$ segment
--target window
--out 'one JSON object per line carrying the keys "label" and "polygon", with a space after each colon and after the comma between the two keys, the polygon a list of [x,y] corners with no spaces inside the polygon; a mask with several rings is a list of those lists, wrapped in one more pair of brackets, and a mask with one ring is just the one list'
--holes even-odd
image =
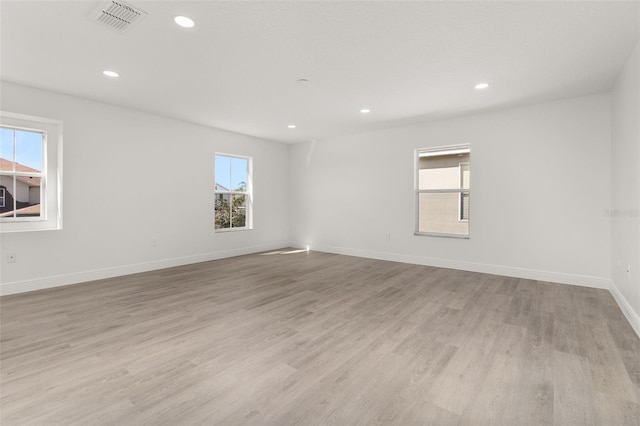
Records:
{"label": "window", "polygon": [[0,112],[0,231],[5,232],[54,229],[61,229],[61,188],[62,142],[61,137],[62,123],[57,121],[10,113]]}
{"label": "window", "polygon": [[416,205],[417,209],[416,228],[416,234],[423,235],[431,235],[467,238],[469,234],[470,188],[470,149],[469,144],[416,150]]}
{"label": "window", "polygon": [[244,230],[252,228],[252,158],[225,154],[215,154],[215,161],[215,227],[216,231],[235,230]]}

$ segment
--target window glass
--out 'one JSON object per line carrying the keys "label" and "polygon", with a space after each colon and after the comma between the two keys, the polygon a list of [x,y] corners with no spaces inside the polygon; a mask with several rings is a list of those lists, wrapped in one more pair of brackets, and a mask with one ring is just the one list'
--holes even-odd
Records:
{"label": "window glass", "polygon": [[251,158],[220,154],[215,154],[215,204],[214,221],[216,230],[230,230],[251,229],[251,176]]}
{"label": "window glass", "polygon": [[417,150],[416,202],[417,206],[416,233],[420,234],[465,237],[469,236],[470,188],[471,177],[470,168],[470,150],[468,146],[456,146]]}
{"label": "window glass", "polygon": [[0,200],[0,217],[5,221],[19,221],[23,218],[39,218],[43,216],[42,190],[45,177],[42,164],[44,144],[43,133],[22,130],[8,127],[2,127],[0,135],[1,139],[0,146],[2,150],[0,156],[0,188],[2,192],[2,200]]}
{"label": "window glass", "polygon": [[42,165],[42,157],[43,141],[42,134],[40,133],[19,130],[16,131],[15,160],[16,163],[37,171],[41,172],[43,168]]}

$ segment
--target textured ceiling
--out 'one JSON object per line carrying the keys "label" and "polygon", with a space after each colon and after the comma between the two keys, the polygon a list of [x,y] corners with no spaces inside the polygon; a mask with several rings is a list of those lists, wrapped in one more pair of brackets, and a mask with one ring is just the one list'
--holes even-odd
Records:
{"label": "textured ceiling", "polygon": [[[133,1],[127,2],[148,11],[146,18],[124,35],[94,23],[89,17],[101,2],[83,1],[1,1],[0,6],[0,79],[66,93],[269,139],[290,142],[324,138],[489,109],[608,91],[639,38],[640,3],[636,1],[506,2],[341,2]],[[173,16],[180,14],[194,18],[197,27],[187,30],[174,25]],[[110,68],[122,74],[119,79],[107,79],[100,72]],[[492,84],[486,91],[475,91],[472,86],[485,80]],[[364,117],[358,111],[365,106],[373,111]],[[306,86],[295,82],[302,77],[311,81]],[[286,127],[292,122],[298,126],[293,131]]]}

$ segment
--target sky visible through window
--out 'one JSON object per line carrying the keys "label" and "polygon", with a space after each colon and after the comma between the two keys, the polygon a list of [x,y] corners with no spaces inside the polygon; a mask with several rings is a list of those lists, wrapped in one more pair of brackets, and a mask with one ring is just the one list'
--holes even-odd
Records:
{"label": "sky visible through window", "polygon": [[14,154],[14,130],[9,128],[0,128],[0,157],[10,161],[15,161],[18,163],[36,170],[42,171],[42,133],[19,130],[15,130],[16,140],[16,148]]}
{"label": "sky visible through window", "polygon": [[247,172],[248,160],[244,158],[240,158],[221,155],[215,155],[215,183],[229,190],[236,190],[244,186],[246,189],[247,181]]}

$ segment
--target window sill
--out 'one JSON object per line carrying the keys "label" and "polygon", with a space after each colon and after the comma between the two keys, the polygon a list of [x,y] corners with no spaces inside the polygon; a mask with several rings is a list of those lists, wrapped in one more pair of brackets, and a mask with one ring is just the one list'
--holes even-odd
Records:
{"label": "window sill", "polygon": [[249,231],[253,229],[254,228],[246,227],[241,227],[243,228],[238,227],[236,228],[219,228],[214,230],[215,233],[223,233],[236,232]]}
{"label": "window sill", "polygon": [[35,218],[23,218],[19,220],[7,220],[5,217],[4,220],[0,220],[0,234],[7,233],[23,232],[46,231],[62,230],[61,216],[58,216],[58,220]]}
{"label": "window sill", "polygon": [[416,236],[423,236],[440,237],[445,238],[464,239],[469,240],[471,236],[467,235],[453,234],[435,233],[421,232],[416,231],[414,234]]}

